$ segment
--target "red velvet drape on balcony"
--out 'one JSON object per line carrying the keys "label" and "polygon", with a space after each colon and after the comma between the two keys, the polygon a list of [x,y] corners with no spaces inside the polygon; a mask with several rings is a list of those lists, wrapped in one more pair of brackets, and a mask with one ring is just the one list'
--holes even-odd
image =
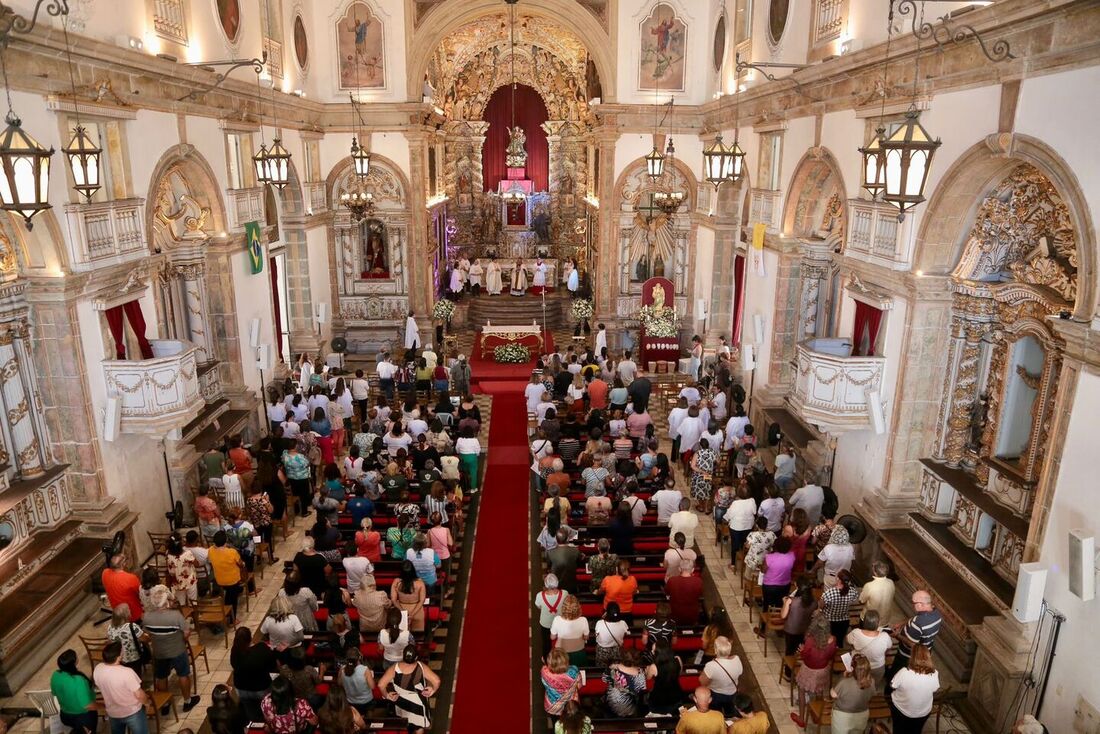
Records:
{"label": "red velvet drape on balcony", "polygon": [[[525,176],[533,182],[535,191],[548,191],[548,147],[546,133],[540,126],[548,120],[548,114],[545,104],[537,91],[527,85],[517,85],[515,91],[515,124],[521,127],[526,135],[527,164]],[[496,191],[500,181],[506,179],[506,151],[509,139],[508,130],[512,120],[511,85],[505,84],[494,92],[486,106],[483,117],[490,124],[483,147],[483,179],[485,191]]]}
{"label": "red velvet drape on balcony", "polygon": [[142,359],[152,359],[154,355],[151,345],[146,336],[146,325],[139,302],[135,300],[123,304],[122,308],[138,342]]}
{"label": "red velvet drape on balcony", "polygon": [[736,255],[734,265],[734,299],[733,330],[731,344],[738,347],[741,342],[743,326],[743,318],[745,295],[744,291],[745,279],[745,257],[741,255]]}
{"label": "red velvet drape on balcony", "polygon": [[856,307],[854,319],[853,338],[853,356],[875,356],[875,346],[882,316],[881,310],[860,301],[856,301]]}
{"label": "red velvet drape on balcony", "polygon": [[122,306],[117,306],[105,310],[104,313],[113,341],[114,339],[116,354],[116,359],[122,360],[126,358],[126,350],[124,330],[124,314]]}

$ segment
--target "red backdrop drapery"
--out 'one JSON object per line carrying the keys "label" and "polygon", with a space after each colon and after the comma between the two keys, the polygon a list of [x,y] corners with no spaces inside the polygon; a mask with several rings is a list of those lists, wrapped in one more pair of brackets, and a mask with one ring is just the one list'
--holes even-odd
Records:
{"label": "red backdrop drapery", "polygon": [[[533,182],[535,191],[548,191],[548,146],[545,131],[540,126],[549,119],[545,104],[537,91],[527,85],[517,85],[515,91],[515,124],[521,127],[526,135],[527,164],[525,176]],[[483,149],[483,178],[485,191],[497,191],[499,181],[507,179],[506,162],[506,151],[509,139],[508,129],[512,121],[511,85],[506,84],[495,91],[486,106],[483,120],[490,123]]]}
{"label": "red backdrop drapery", "polygon": [[856,307],[854,319],[853,338],[853,356],[875,356],[875,346],[882,316],[881,310],[860,301],[856,301]]}
{"label": "red backdrop drapery", "polygon": [[128,320],[137,340],[141,354],[141,359],[152,359],[154,355],[149,341],[146,336],[146,325],[139,302],[135,300],[105,310],[104,313],[110,332],[115,343],[116,358],[122,360],[127,359],[125,339],[125,320]]}

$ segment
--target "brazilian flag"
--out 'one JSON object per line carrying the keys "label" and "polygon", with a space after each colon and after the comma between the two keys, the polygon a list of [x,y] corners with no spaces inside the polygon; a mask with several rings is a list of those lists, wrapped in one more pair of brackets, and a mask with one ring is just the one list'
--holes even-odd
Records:
{"label": "brazilian flag", "polygon": [[263,253],[261,235],[261,230],[257,221],[245,222],[246,246],[252,274],[257,274],[263,271]]}

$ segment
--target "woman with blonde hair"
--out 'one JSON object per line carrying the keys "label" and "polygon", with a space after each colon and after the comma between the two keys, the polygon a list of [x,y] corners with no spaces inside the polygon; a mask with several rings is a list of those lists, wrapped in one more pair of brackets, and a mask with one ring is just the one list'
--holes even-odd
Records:
{"label": "woman with blonde hair", "polygon": [[918,644],[913,647],[907,667],[898,671],[888,684],[893,690],[889,700],[894,734],[920,734],[931,712],[934,695],[939,687],[939,678],[928,646]]}
{"label": "woman with blonde hair", "polygon": [[118,641],[122,646],[121,662],[141,676],[144,664],[143,657],[149,659],[148,648],[145,641],[145,634],[141,627],[132,621],[130,605],[126,603],[122,603],[113,608],[112,615],[106,631],[107,638],[111,641]]}
{"label": "woman with blonde hair", "polygon": [[546,662],[541,671],[540,677],[545,691],[544,704],[546,712],[552,717],[558,717],[565,711],[569,703],[579,699],[580,679],[580,672],[577,666],[570,664],[569,657],[563,650],[556,648],[548,654]]}
{"label": "woman with blonde hair", "polygon": [[564,653],[567,657],[568,665],[583,666],[587,661],[587,655],[585,649],[590,633],[590,629],[588,619],[582,615],[582,609],[579,599],[574,595],[570,594],[563,600],[558,616],[553,620],[550,630],[550,638],[556,645],[555,649]]}
{"label": "woman with blonde hair", "polygon": [[356,532],[354,539],[357,550],[357,555],[365,557],[372,563],[381,563],[381,534],[373,529],[373,523],[371,517],[364,517],[360,524],[360,530]]}
{"label": "woman with blonde hair", "polygon": [[792,720],[800,727],[805,728],[806,711],[809,700],[825,693],[829,687],[833,659],[837,646],[836,639],[831,635],[829,623],[822,612],[818,610],[813,614],[803,643],[799,651],[801,663],[796,679],[799,690],[799,712],[790,714]]}
{"label": "woman with blonde hair", "polygon": [[869,661],[864,655],[857,653],[852,656],[850,669],[846,671],[844,677],[831,689],[830,694],[833,700],[832,713],[832,734],[862,734],[866,729],[869,717],[869,703],[876,691]]}
{"label": "woman with blonde hair", "polygon": [[304,638],[304,628],[298,617],[294,612],[294,608],[287,596],[279,594],[272,600],[267,613],[260,626],[260,632],[266,636],[270,646],[277,651],[281,652],[291,648],[300,646]]}

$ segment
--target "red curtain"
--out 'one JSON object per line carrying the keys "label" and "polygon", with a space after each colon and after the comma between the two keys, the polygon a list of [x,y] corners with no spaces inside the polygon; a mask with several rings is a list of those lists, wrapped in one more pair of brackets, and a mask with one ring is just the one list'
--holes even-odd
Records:
{"label": "red curtain", "polygon": [[152,359],[154,355],[150,344],[146,336],[146,325],[139,302],[135,300],[123,304],[122,308],[131,327],[134,332],[139,345],[142,359]]}
{"label": "red curtain", "polygon": [[116,359],[123,360],[126,358],[126,348],[124,334],[124,314],[122,306],[117,306],[105,310],[104,313],[111,335],[115,343],[116,355]]}
{"label": "red curtain", "polygon": [[278,280],[277,258],[271,257],[269,260],[269,268],[270,274],[275,333],[275,341],[274,350],[277,357],[278,361],[282,362],[282,337],[283,331],[282,327]]}
{"label": "red curtain", "polygon": [[744,308],[745,259],[744,255],[736,255],[734,265],[734,303],[732,345],[739,346],[741,342],[743,324],[742,323]]}
{"label": "red curtain", "polygon": [[[548,146],[545,131],[540,126],[549,119],[545,104],[537,91],[527,85],[515,85],[515,124],[521,127],[526,135],[527,164],[526,177],[533,181],[535,191],[548,191]],[[507,130],[512,120],[512,86],[507,84],[495,90],[486,106],[483,118],[490,124],[483,148],[483,178],[485,191],[496,191],[500,181],[507,178],[505,157],[509,138]]]}
{"label": "red curtain", "polygon": [[882,316],[881,310],[860,301],[856,301],[856,307],[854,319],[853,338],[853,356],[875,356],[875,346]]}

